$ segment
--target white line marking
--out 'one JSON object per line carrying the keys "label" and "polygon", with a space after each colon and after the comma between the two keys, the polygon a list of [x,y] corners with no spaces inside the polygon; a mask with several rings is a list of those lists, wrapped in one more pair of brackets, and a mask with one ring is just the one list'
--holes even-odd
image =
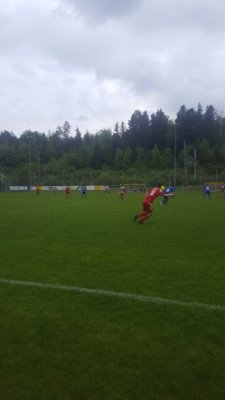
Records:
{"label": "white line marking", "polygon": [[104,296],[123,298],[126,298],[143,302],[156,303],[156,304],[182,306],[203,308],[209,310],[216,310],[225,311],[225,305],[221,305],[202,303],[197,301],[195,302],[191,302],[164,298],[149,296],[135,294],[123,292],[117,292],[109,290],[93,289],[78,287],[62,285],[36,282],[25,281],[2,279],[0,279],[0,284],[26,286],[41,288],[46,289],[52,289],[68,291],[73,291],[79,293],[90,294]]}

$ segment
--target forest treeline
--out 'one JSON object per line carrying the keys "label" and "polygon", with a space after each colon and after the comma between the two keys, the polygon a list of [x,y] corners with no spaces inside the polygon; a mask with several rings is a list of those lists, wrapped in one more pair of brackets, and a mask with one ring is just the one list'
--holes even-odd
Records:
{"label": "forest treeline", "polygon": [[103,172],[108,184],[113,184],[116,176],[120,181],[125,174],[133,180],[140,176],[145,177],[148,172],[153,177],[161,171],[172,171],[174,167],[174,157],[176,153],[176,167],[178,171],[178,179],[191,181],[198,179],[199,173],[204,174],[220,174],[221,179],[225,180],[225,117],[217,113],[213,105],[208,105],[204,111],[199,103],[197,109],[191,108],[187,109],[183,104],[177,113],[175,121],[169,118],[161,109],[149,116],[148,112],[134,111],[126,127],[124,122],[116,123],[113,131],[104,129],[94,134],[87,132],[81,133],[78,127],[72,134],[70,124],[67,120],[53,132],[43,133],[28,130],[22,133],[20,137],[15,136],[13,132],[2,130],[0,134],[0,173],[8,177],[13,184],[25,184],[32,179],[32,183],[49,184],[58,184],[66,180],[74,183],[74,180],[85,179],[98,181],[103,180]]}

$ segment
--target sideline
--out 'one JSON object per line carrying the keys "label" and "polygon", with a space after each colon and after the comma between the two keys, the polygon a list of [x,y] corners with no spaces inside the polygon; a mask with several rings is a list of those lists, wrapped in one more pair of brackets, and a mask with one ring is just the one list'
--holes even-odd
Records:
{"label": "sideline", "polygon": [[129,293],[112,291],[110,290],[92,289],[72,286],[53,284],[25,281],[16,280],[0,279],[0,284],[21,286],[38,287],[36,288],[51,289],[69,291],[73,291],[79,293],[89,294],[101,296],[107,296],[112,297],[132,299],[138,301],[158,304],[163,305],[169,305],[190,307],[194,307],[203,308],[209,310],[214,310],[225,311],[225,305],[220,305],[203,303],[199,302],[191,302],[157,297],[141,295]]}

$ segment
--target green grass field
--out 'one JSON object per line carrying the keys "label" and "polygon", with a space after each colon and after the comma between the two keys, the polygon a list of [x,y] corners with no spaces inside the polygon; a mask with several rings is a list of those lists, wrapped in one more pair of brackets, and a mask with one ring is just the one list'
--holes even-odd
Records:
{"label": "green grass field", "polygon": [[[152,218],[142,225],[132,223],[133,216],[142,209],[143,193],[127,193],[124,202],[120,201],[118,193],[88,193],[87,198],[82,200],[80,193],[73,193],[71,198],[66,200],[64,194],[41,193],[40,197],[35,197],[34,193],[0,193],[0,212],[1,216],[0,247],[1,252],[0,277],[0,400],[159,400],[216,400],[225,398],[225,202],[221,193],[213,194],[210,201],[202,198],[201,192],[185,193],[178,191],[176,198],[170,200],[168,207],[161,207],[156,198]],[[94,289],[94,292],[67,290],[67,286]],[[118,297],[104,294],[102,290],[122,293]],[[149,296],[151,301],[147,301],[134,295]],[[30,282],[30,286],[23,285],[23,281]],[[43,284],[36,286],[31,282]]]}

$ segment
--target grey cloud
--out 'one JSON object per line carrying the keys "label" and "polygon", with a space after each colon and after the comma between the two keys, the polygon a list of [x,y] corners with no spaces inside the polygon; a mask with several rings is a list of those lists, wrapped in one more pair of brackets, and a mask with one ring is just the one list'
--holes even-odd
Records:
{"label": "grey cloud", "polygon": [[81,16],[89,19],[94,20],[100,21],[123,16],[132,13],[140,7],[142,0],[136,1],[138,0],[60,0],[65,4],[67,4],[73,8],[76,12],[78,16]]}
{"label": "grey cloud", "polygon": [[[65,120],[72,121],[84,129],[99,129],[109,125],[113,126],[116,120],[126,120],[136,108],[140,108],[152,111],[161,108],[166,112],[175,113],[180,105],[195,106],[201,101],[203,106],[210,103],[220,110],[224,108],[225,100],[223,89],[225,82],[223,67],[225,62],[224,35],[225,2],[218,0],[191,0],[187,1],[173,0],[110,1],[78,0],[40,0],[34,3],[29,0],[20,0],[21,8],[7,9],[8,2],[4,2],[5,14],[0,12],[1,27],[0,44],[0,83],[2,95],[0,99],[1,124],[0,129],[14,130],[17,126],[44,130],[53,129]],[[17,0],[11,0],[11,4],[18,4]]]}
{"label": "grey cloud", "polygon": [[174,31],[178,32],[182,31],[182,34],[194,29],[197,32],[204,31],[208,32],[213,31],[224,31],[225,27],[225,2],[218,0],[213,2],[210,0],[188,0],[190,1],[171,0],[167,1],[163,0],[144,0],[140,5],[138,15],[133,15],[133,20],[131,20],[127,23],[137,32],[157,32]]}

